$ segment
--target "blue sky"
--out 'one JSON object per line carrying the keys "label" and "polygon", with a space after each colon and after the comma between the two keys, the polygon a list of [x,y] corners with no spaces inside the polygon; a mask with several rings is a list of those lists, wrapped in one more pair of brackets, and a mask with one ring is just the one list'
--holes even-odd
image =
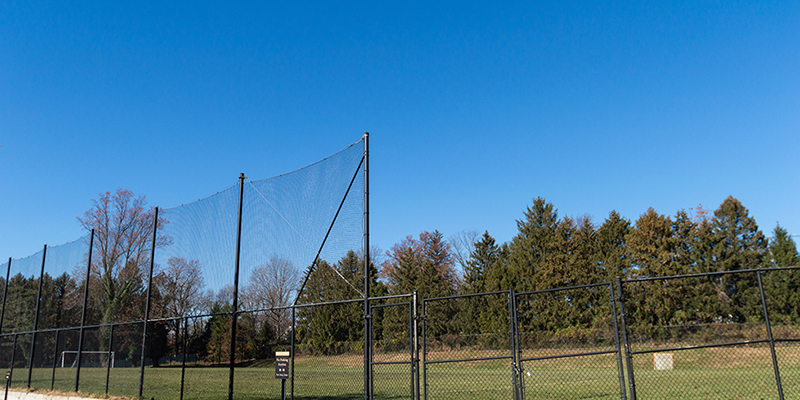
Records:
{"label": "blue sky", "polygon": [[793,234],[800,234],[800,156],[800,2],[528,2],[301,2],[10,2],[0,4],[0,256],[21,258],[49,245],[65,243],[84,234],[76,220],[100,193],[122,187],[147,196],[150,205],[170,207],[196,200],[236,183],[240,171],[257,180],[293,170],[341,150],[369,130],[371,151],[371,241],[386,250],[406,236],[438,228],[446,237],[463,230],[487,231],[503,242],[516,233],[516,222],[535,197],[542,196],[559,208],[559,215],[591,215],[598,225],[614,209],[633,221],[649,207],[666,214],[703,205],[713,211],[729,194],[740,199],[768,235],[778,222]]}

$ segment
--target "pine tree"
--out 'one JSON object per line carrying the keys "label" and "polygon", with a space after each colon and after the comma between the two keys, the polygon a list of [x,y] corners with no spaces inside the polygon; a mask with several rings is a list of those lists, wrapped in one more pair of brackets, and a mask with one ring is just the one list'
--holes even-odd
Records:
{"label": "pine tree", "polygon": [[[782,270],[769,272],[766,277],[765,281],[768,304],[771,304],[776,314],[769,316],[776,321],[790,322],[800,320],[800,270]],[[784,228],[779,225],[773,230],[773,236],[769,241],[768,249],[770,257],[768,267],[791,267],[800,265],[800,259],[795,242]]]}
{"label": "pine tree", "polygon": [[631,228],[629,220],[624,219],[617,211],[612,211],[601,226],[597,230],[596,235],[597,245],[596,250],[597,260],[599,267],[604,273],[603,280],[615,280],[618,276],[624,279],[628,277],[630,266],[630,259],[627,249],[627,245],[626,238]]}
{"label": "pine tree", "polygon": [[[723,271],[735,271],[760,268],[763,264],[767,251],[767,240],[758,227],[754,218],[750,217],[747,209],[742,205],[740,201],[732,197],[728,197],[715,212],[711,221],[710,244],[711,256],[716,270]],[[759,307],[760,299],[757,293],[757,282],[754,274],[723,275],[720,279],[718,295],[726,306],[723,310],[722,319],[734,322],[743,322],[752,318],[758,319],[763,317]]]}
{"label": "pine tree", "polygon": [[518,232],[511,241],[509,248],[508,266],[509,280],[513,289],[519,292],[548,288],[544,281],[542,275],[547,269],[548,264],[554,262],[553,258],[557,252],[558,217],[557,211],[552,204],[540,197],[535,199],[533,205],[527,208],[524,219],[517,221]]}

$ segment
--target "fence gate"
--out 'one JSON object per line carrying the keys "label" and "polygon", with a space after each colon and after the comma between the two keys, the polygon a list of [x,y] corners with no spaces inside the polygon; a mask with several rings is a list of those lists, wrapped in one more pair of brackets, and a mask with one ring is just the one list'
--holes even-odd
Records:
{"label": "fence gate", "polygon": [[372,388],[372,399],[415,399],[417,383],[415,328],[414,323],[414,305],[413,300],[408,302],[370,305],[372,344],[372,357],[370,361]]}
{"label": "fence gate", "polygon": [[495,292],[426,299],[422,300],[423,320],[423,357],[422,361],[423,387],[422,393],[425,400],[444,399],[451,400],[509,400],[518,398],[518,386],[516,374],[512,320],[510,316],[512,296],[510,291]]}
{"label": "fence gate", "polygon": [[556,398],[567,399],[602,398],[626,398],[618,331],[612,283],[605,283],[520,293],[515,295],[515,316],[522,399]]}

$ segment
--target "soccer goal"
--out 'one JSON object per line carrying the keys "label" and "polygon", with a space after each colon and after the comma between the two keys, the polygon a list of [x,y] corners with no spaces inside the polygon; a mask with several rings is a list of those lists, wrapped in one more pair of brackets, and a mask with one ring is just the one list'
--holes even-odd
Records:
{"label": "soccer goal", "polygon": [[[81,361],[83,366],[90,366],[94,365],[99,366],[108,366],[110,361],[110,367],[114,369],[115,359],[115,351],[81,351]],[[77,367],[77,359],[78,351],[65,350],[61,352],[60,361],[61,368],[69,367],[73,368]]]}

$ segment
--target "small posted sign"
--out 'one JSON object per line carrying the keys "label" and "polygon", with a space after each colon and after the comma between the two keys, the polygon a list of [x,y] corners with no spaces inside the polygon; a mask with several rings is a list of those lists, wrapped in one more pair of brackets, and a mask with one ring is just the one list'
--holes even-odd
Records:
{"label": "small posted sign", "polygon": [[275,365],[275,378],[284,380],[289,378],[290,351],[280,351],[275,353],[276,358]]}

